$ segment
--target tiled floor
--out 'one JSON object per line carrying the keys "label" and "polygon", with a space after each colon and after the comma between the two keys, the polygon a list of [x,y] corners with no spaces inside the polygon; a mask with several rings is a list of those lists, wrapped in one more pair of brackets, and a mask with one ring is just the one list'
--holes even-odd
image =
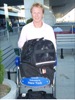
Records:
{"label": "tiled floor", "polygon": [[65,53],[64,59],[60,59],[58,54],[58,63],[57,68],[56,83],[56,98],[61,99],[75,99],[75,55],[71,55],[73,54],[69,55],[69,53],[67,56]]}

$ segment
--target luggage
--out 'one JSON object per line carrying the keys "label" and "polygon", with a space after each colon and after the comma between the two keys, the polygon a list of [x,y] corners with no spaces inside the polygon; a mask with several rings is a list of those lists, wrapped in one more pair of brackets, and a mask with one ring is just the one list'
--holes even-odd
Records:
{"label": "luggage", "polygon": [[26,98],[29,99],[44,99],[46,94],[46,92],[44,91],[32,91],[31,89],[29,90],[28,91],[26,95]]}
{"label": "luggage", "polygon": [[[45,40],[42,38],[40,39],[35,39],[27,41],[24,45],[22,50],[21,57],[21,63],[22,61],[20,68],[22,78],[23,77],[35,77],[42,76],[46,77],[50,79],[50,84],[53,84],[54,72],[55,72],[54,67],[54,62],[52,63],[49,62],[54,61],[56,60],[56,56],[55,49],[53,43],[49,40]],[[46,70],[46,74],[42,74],[41,71],[44,67]]]}
{"label": "luggage", "polygon": [[18,99],[57,99],[52,95],[54,94],[49,93],[44,92],[46,91],[32,91],[31,89],[29,90],[28,90],[26,94],[22,95],[21,93],[17,98]]}
{"label": "luggage", "polygon": [[[56,56],[55,49],[53,44],[50,40],[46,40],[42,38],[40,39],[36,39],[30,40],[26,42],[25,43],[22,50],[21,57],[21,62],[30,64],[34,66],[39,66],[41,64],[38,63],[41,63],[42,66],[43,64],[43,63],[47,65],[49,64],[50,66],[50,61],[55,61],[56,60]],[[53,64],[54,66],[54,63]]]}

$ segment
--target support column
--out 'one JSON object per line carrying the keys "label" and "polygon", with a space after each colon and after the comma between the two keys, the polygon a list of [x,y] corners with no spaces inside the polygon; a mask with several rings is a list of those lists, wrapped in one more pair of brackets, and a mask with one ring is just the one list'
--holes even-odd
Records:
{"label": "support column", "polygon": [[55,24],[56,20],[51,8],[49,5],[49,0],[44,0],[45,13],[44,16],[44,22],[52,26],[53,25]]}
{"label": "support column", "polygon": [[33,3],[38,2],[44,5],[45,10],[44,19],[43,17],[44,22],[52,26],[53,25],[54,25],[56,20],[54,15],[53,14],[52,10],[50,9],[51,7],[49,5],[49,0],[24,0],[25,12],[25,17],[27,21],[30,17],[31,19],[31,16],[30,9]]}

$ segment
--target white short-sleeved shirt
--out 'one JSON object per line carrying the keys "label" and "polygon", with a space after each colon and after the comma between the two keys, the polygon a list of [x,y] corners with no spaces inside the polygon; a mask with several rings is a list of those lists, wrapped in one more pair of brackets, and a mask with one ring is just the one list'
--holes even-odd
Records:
{"label": "white short-sleeved shirt", "polygon": [[21,48],[23,47],[24,43],[28,40],[34,39],[37,38],[42,38],[52,41],[55,47],[56,50],[56,42],[54,32],[52,27],[43,22],[43,24],[41,28],[35,28],[33,24],[33,22],[32,22],[28,24],[23,27],[22,29],[18,43],[18,47]]}

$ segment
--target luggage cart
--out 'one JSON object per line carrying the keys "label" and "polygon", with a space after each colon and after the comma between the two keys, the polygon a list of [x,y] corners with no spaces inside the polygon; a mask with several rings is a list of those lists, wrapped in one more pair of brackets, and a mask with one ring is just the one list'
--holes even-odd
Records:
{"label": "luggage cart", "polygon": [[[35,90],[37,90],[41,89],[41,92],[43,87],[46,88],[44,87],[49,86],[49,88],[52,88],[52,94],[51,92],[52,96],[55,90],[55,87],[54,87],[56,83],[56,64],[57,62],[56,57],[56,53],[53,43],[51,41],[42,39],[33,39],[35,40],[30,40],[26,42],[28,43],[25,43],[21,53],[21,59],[18,61],[20,61],[19,65],[17,64],[16,63],[17,67],[17,85],[19,89],[19,94],[21,94],[20,89],[21,89],[21,85],[23,85],[25,87],[29,87],[31,89],[35,88]],[[18,58],[16,61],[17,63]],[[26,48],[27,46],[27,50]]]}

